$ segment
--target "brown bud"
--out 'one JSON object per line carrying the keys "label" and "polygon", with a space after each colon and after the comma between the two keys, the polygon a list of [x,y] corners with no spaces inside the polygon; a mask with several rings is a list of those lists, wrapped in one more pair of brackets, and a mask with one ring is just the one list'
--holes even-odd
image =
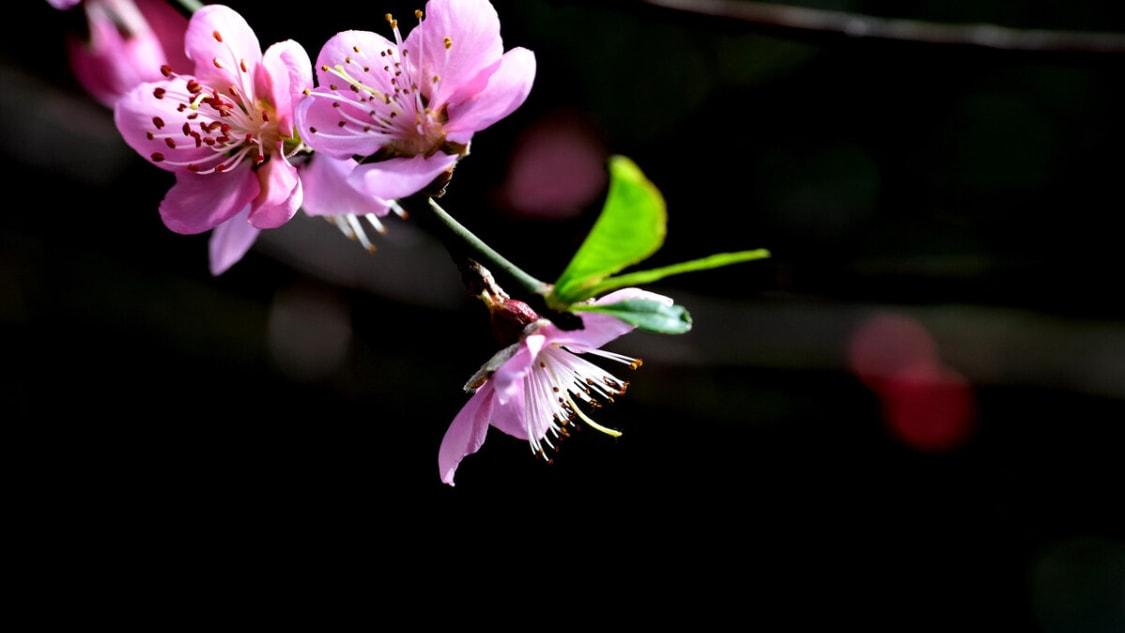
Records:
{"label": "brown bud", "polygon": [[490,305],[490,312],[492,333],[501,346],[507,346],[519,341],[525,328],[539,319],[539,315],[527,304],[521,301],[510,299]]}

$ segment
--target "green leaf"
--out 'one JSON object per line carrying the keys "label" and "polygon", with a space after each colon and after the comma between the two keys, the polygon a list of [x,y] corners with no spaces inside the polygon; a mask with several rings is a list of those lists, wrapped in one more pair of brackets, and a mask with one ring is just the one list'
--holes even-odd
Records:
{"label": "green leaf", "polygon": [[591,297],[594,293],[589,289],[611,275],[652,255],[662,246],[666,232],[666,205],[660,192],[631,160],[621,155],[610,158],[609,168],[611,180],[606,202],[601,214],[584,242],[555,284],[550,303],[562,306]]}
{"label": "green leaf", "polygon": [[651,283],[669,276],[691,272],[707,270],[770,257],[770,252],[765,249],[757,249],[745,251],[715,254],[707,257],[649,270],[639,271],[605,279],[588,288],[589,296],[595,296],[615,289]]}
{"label": "green leaf", "polygon": [[578,304],[570,308],[575,311],[593,312],[612,316],[641,329],[662,334],[680,334],[688,332],[692,326],[690,314],[682,306],[670,305],[656,301],[641,299],[634,299],[606,305]]}

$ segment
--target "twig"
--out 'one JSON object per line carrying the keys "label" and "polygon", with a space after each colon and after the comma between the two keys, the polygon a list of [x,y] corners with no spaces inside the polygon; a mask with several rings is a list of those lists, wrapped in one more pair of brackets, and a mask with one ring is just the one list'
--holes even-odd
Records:
{"label": "twig", "polygon": [[738,0],[640,0],[647,4],[680,11],[739,20],[781,32],[796,33],[817,33],[843,37],[1029,52],[1120,54],[1125,53],[1125,34],[1112,33],[1017,29],[985,24],[949,24],[879,17],[842,12]]}
{"label": "twig", "polygon": [[489,246],[450,215],[431,198],[428,202],[433,213],[447,231],[457,238],[469,250],[469,254],[474,258],[486,263],[492,268],[503,271],[527,291],[535,295],[545,296],[550,290],[550,285],[532,276],[501,255]]}

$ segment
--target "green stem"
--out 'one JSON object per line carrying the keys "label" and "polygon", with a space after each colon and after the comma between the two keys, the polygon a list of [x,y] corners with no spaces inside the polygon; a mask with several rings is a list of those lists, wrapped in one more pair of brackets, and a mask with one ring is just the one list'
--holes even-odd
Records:
{"label": "green stem", "polygon": [[196,11],[203,8],[204,4],[198,0],[177,0],[178,4],[185,10],[190,13],[194,13]]}
{"label": "green stem", "polygon": [[450,233],[465,244],[471,252],[473,256],[491,268],[501,270],[529,292],[538,295],[545,296],[552,290],[550,285],[532,276],[498,253],[455,219],[431,198],[429,204],[436,217]]}

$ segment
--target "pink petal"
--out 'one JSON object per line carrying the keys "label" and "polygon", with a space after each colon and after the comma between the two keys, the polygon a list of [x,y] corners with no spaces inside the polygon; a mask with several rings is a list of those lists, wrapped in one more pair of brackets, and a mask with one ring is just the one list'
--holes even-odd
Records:
{"label": "pink petal", "polygon": [[525,337],[521,342],[519,350],[507,361],[496,370],[491,380],[496,391],[498,404],[504,405],[520,396],[524,387],[524,379],[533,366],[546,341],[546,337],[540,334],[535,334]]}
{"label": "pink petal", "polygon": [[136,0],[136,5],[151,30],[161,44],[166,62],[176,72],[182,74],[190,74],[193,68],[185,53],[185,36],[189,21],[181,13],[165,0]]}
{"label": "pink petal", "polygon": [[497,401],[494,406],[491,421],[492,426],[506,434],[525,441],[529,439],[527,427],[525,420],[526,413],[525,404],[525,394],[523,390],[518,390],[506,403],[501,404]]}
{"label": "pink petal", "polygon": [[170,230],[183,234],[199,233],[213,228],[231,218],[248,205],[259,193],[258,179],[247,164],[232,171],[218,174],[200,175],[184,172],[177,174],[177,181],[161,203],[160,212],[163,221]]}
{"label": "pink petal", "polygon": [[186,171],[188,164],[199,164],[207,169],[213,167],[226,156],[216,154],[211,148],[198,142],[192,137],[183,133],[184,125],[198,133],[200,123],[210,123],[211,119],[202,114],[192,121],[186,118],[193,113],[189,108],[182,112],[177,109],[183,102],[172,97],[186,90],[184,85],[193,78],[184,76],[175,79],[141,84],[131,90],[118,100],[115,107],[115,121],[118,129],[128,144],[143,157],[162,169],[174,172]]}
{"label": "pink petal", "polygon": [[327,41],[319,52],[315,68],[319,87],[328,90],[338,90],[342,96],[352,100],[359,98],[346,81],[332,72],[324,71],[325,66],[331,69],[340,66],[351,76],[363,84],[389,94],[393,94],[394,88],[389,79],[394,75],[384,68],[394,62],[391,58],[380,54],[390,49],[396,49],[396,45],[379,34],[371,32],[350,30],[339,33]]}
{"label": "pink petal", "polygon": [[438,152],[431,157],[417,156],[410,158],[397,158],[358,166],[349,177],[349,181],[358,189],[384,200],[396,200],[410,196],[424,189],[439,176],[453,167],[459,157]]}
{"label": "pink petal", "polygon": [[254,32],[241,15],[229,8],[221,5],[209,5],[193,13],[185,37],[185,47],[188,58],[195,63],[195,74],[204,85],[210,85],[224,92],[228,86],[237,86],[248,99],[255,100],[252,77],[262,57],[260,44]]}
{"label": "pink petal", "polygon": [[489,419],[493,405],[493,390],[487,382],[468,401],[454,419],[443,438],[439,451],[439,471],[442,481],[450,486],[454,485],[454,476],[459,464],[464,457],[478,451],[485,441]]}
{"label": "pink petal", "polygon": [[303,96],[304,90],[312,88],[313,83],[312,79],[311,62],[304,48],[294,41],[288,40],[271,45],[263,55],[262,60],[255,73],[256,91],[260,98],[266,99],[274,105],[280,131],[285,137],[293,136],[294,107]]}
{"label": "pink petal", "polygon": [[[426,4],[424,21],[407,36],[403,48],[409,51],[409,55],[420,56],[423,61],[423,77],[440,76],[437,92],[430,97],[430,106],[436,110],[446,104],[453,104],[471,97],[482,88],[487,76],[481,77],[482,72],[496,64],[503,54],[499,17],[489,0],[431,0]],[[451,47],[447,50],[443,44],[446,37],[450,38]]]}
{"label": "pink petal", "polygon": [[303,192],[297,170],[283,156],[275,155],[257,170],[257,175],[260,185],[259,195],[254,201],[249,215],[250,223],[261,229],[277,228],[289,221],[300,207],[303,199]]}
{"label": "pink petal", "polygon": [[394,94],[394,87],[390,82],[392,66],[392,57],[380,54],[396,46],[378,34],[365,31],[344,31],[332,37],[322,48],[318,55],[315,68],[319,88],[299,107],[298,126],[302,139],[317,151],[329,153],[338,158],[349,158],[356,155],[365,156],[375,153],[384,141],[364,130],[371,120],[370,109],[364,101],[370,94],[353,91],[350,83],[324,68],[334,69],[339,66],[356,80],[385,94]]}
{"label": "pink petal", "polygon": [[378,151],[382,142],[382,138],[363,132],[363,127],[354,122],[370,116],[365,110],[359,110],[358,106],[344,105],[338,108],[332,106],[338,102],[337,94],[324,88],[318,88],[309,96],[299,102],[296,112],[296,127],[303,141],[318,152],[328,154],[339,159],[346,159],[355,156],[368,156]]}
{"label": "pink petal", "polygon": [[47,0],[48,3],[53,7],[57,9],[63,10],[68,9],[78,4],[82,0]]}
{"label": "pink petal", "polygon": [[326,154],[314,153],[307,163],[300,170],[304,196],[303,208],[306,213],[313,216],[350,214],[363,215],[371,213],[384,217],[389,211],[387,204],[381,199],[365,194],[351,186],[346,179],[358,163],[352,159],[336,159]]}
{"label": "pink petal", "polygon": [[[596,349],[617,338],[632,331],[635,327],[610,315],[584,312],[579,313],[584,326],[582,330],[562,331],[552,325],[544,327],[544,331],[552,344],[565,346],[576,353],[582,353],[590,349]],[[608,305],[628,300],[649,300],[669,305],[673,305],[673,300],[668,297],[636,288],[625,288],[611,293],[594,301],[594,305]]]}
{"label": "pink petal", "polygon": [[249,206],[236,215],[213,229],[209,244],[210,268],[212,275],[217,276],[223,273],[242,258],[255,241],[260,231],[249,223]]}
{"label": "pink petal", "polygon": [[473,133],[484,129],[508,115],[524,103],[531,89],[536,73],[536,59],[532,52],[523,48],[516,48],[504,54],[499,66],[489,78],[483,90],[462,103],[451,105],[449,109],[449,121],[445,128],[447,139],[460,143],[467,143]]}

